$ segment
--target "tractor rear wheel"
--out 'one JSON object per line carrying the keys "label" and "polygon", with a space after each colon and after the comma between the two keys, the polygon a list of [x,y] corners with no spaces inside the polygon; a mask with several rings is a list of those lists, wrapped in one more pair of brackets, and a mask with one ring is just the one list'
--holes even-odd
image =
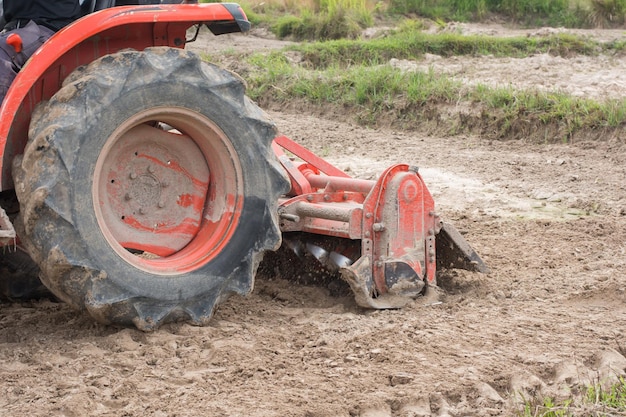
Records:
{"label": "tractor rear wheel", "polygon": [[166,322],[184,320],[200,325],[206,324],[218,303],[232,293],[245,294],[251,292],[255,272],[264,252],[280,246],[276,207],[279,196],[289,188],[270,146],[277,131],[265,114],[244,95],[245,88],[240,77],[203,62],[193,53],[173,48],[150,48],[143,51],[125,51],[104,57],[69,76],[61,90],[34,114],[24,155],[15,159],[13,173],[21,209],[16,226],[24,245],[42,270],[42,281],[58,298],[87,311],[101,323],[135,324],[141,330],[151,330]]}

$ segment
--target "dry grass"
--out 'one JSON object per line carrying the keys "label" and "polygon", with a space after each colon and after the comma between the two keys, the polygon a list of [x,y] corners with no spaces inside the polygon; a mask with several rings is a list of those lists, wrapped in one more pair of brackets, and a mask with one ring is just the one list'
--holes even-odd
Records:
{"label": "dry grass", "polygon": [[589,16],[589,22],[592,27],[609,27],[624,24],[626,11],[626,1],[622,0],[591,0],[589,5],[590,9]]}

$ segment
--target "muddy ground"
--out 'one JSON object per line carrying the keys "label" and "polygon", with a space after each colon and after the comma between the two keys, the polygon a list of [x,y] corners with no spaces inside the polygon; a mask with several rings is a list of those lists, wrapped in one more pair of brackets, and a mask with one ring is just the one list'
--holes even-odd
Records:
{"label": "muddy ground", "polygon": [[[581,141],[573,144],[539,145],[516,141],[491,141],[471,136],[441,137],[422,133],[363,128],[335,117],[321,118],[295,112],[270,112],[282,131],[358,177],[372,178],[395,161],[418,165],[437,202],[439,214],[459,228],[492,270],[486,275],[454,270],[440,274],[438,296],[418,300],[400,311],[365,311],[350,298],[333,296],[327,288],[296,285],[278,276],[259,280],[251,297],[233,297],[220,307],[208,328],[174,323],[152,333],[103,326],[61,304],[50,301],[0,303],[0,415],[13,416],[273,416],[330,417],[505,416],[516,415],[523,400],[543,395],[576,397],[587,385],[610,382],[626,371],[626,146],[621,140]],[[431,66],[472,82],[546,86],[595,97],[625,96],[626,64],[621,57],[574,57],[567,59],[541,55],[518,60],[487,57],[428,57],[409,66]],[[276,41],[255,36],[227,36],[218,48],[277,47]],[[593,31],[593,36],[621,38],[623,31]],[[463,28],[505,33],[501,26]],[[589,409],[576,411],[577,415],[591,415]]]}

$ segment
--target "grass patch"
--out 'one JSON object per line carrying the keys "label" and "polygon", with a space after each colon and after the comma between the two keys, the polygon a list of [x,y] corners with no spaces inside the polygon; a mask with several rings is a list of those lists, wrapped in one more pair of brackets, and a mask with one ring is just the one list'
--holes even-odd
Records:
{"label": "grass patch", "polygon": [[322,105],[329,103],[352,107],[366,107],[375,112],[393,107],[400,103],[421,105],[428,101],[447,101],[456,96],[462,87],[462,83],[453,81],[447,77],[429,72],[404,72],[387,65],[373,67],[361,66],[353,66],[347,69],[339,66],[327,68],[323,71],[291,66],[280,52],[267,55],[256,55],[250,58],[250,62],[257,67],[249,80],[250,94],[254,99],[269,93],[268,89],[273,89],[277,99],[286,101],[292,98],[305,99],[315,104]]}
{"label": "grass patch", "polygon": [[291,37],[297,41],[313,39],[324,40],[343,39],[347,38],[352,39],[357,38],[360,34],[363,27],[369,26],[369,24],[364,22],[359,22],[354,16],[349,14],[345,9],[340,8],[330,13],[323,13],[319,14],[309,11],[303,11],[300,16],[288,15],[281,17],[271,27],[272,31],[280,38]]}
{"label": "grass patch", "polygon": [[600,385],[590,386],[587,391],[587,401],[594,405],[607,407],[608,411],[617,411],[626,412],[626,380],[624,377],[620,377],[618,382],[607,389],[603,389]]}
{"label": "grass patch", "polygon": [[619,26],[624,24],[626,20],[626,0],[591,0],[589,10],[586,15],[587,23],[593,27],[604,27]]}
{"label": "grass patch", "polygon": [[387,62],[392,58],[401,59],[419,59],[425,52],[442,56],[465,55],[492,55],[500,57],[523,57],[539,53],[548,53],[566,57],[576,54],[593,55],[607,49],[623,50],[625,43],[600,44],[596,41],[569,34],[558,34],[546,37],[514,37],[502,38],[486,36],[466,36],[452,33],[428,34],[418,31],[401,31],[385,37],[368,41],[343,39],[330,42],[304,44],[291,47],[290,49],[301,52],[305,60],[316,68],[338,65],[342,66],[357,65],[377,65]]}
{"label": "grass patch", "polygon": [[[262,22],[285,33],[282,23],[276,22],[286,15],[290,15],[303,18],[302,25],[313,21],[304,22],[304,13],[312,13],[319,16],[322,21],[326,19],[325,15],[333,15],[339,11],[362,27],[368,27],[376,16],[394,17],[398,15],[415,15],[441,22],[458,21],[481,21],[496,15],[509,21],[528,26],[603,27],[618,27],[626,21],[626,0],[301,0],[240,0],[244,10],[253,14],[255,20]],[[316,33],[310,29],[307,33]]]}
{"label": "grass patch", "polygon": [[624,17],[626,13],[626,0],[487,0],[390,0],[388,10],[393,13],[402,14],[415,14],[435,20],[452,21],[480,21],[495,14],[507,20],[529,26],[551,26],[582,27],[603,25],[616,27],[624,23]]}
{"label": "grass patch", "polygon": [[[480,85],[469,87],[443,74],[437,74],[432,71],[404,71],[388,65],[367,66],[363,65],[334,65],[323,69],[292,65],[282,52],[275,52],[268,55],[257,54],[249,58],[252,69],[247,76],[250,96],[265,105],[295,101],[304,101],[321,109],[336,106],[343,116],[351,113],[362,123],[373,126],[390,125],[405,128],[415,128],[435,120],[443,133],[471,132],[494,138],[542,137],[541,141],[554,142],[571,142],[581,132],[621,129],[626,123],[626,100],[611,100],[603,102],[572,96],[561,92],[522,91],[511,88],[496,88]],[[455,116],[444,115],[441,110],[447,106],[463,109]]]}
{"label": "grass patch", "polygon": [[[313,0],[300,2],[290,1],[269,1],[258,2],[245,0],[240,3],[251,20],[250,14],[258,21],[267,26],[280,38],[290,37],[296,40],[323,40],[349,38],[357,38],[363,29],[372,25],[374,21],[374,14],[378,8],[369,4],[368,0]],[[265,18],[258,18],[260,14],[264,14]]]}
{"label": "grass patch", "polygon": [[553,417],[588,416],[620,416],[626,414],[626,380],[621,376],[617,382],[608,388],[603,388],[600,383],[589,386],[584,396],[576,399],[572,398],[560,401],[547,397],[540,400],[525,401],[522,412],[517,415],[520,417]]}

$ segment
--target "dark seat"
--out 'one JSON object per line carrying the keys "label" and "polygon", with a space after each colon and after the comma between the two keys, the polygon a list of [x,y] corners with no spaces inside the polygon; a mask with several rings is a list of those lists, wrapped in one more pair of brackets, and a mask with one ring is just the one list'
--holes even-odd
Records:
{"label": "dark seat", "polygon": [[115,6],[115,0],[80,0],[81,12],[82,16],[89,14],[96,11],[108,8]]}

